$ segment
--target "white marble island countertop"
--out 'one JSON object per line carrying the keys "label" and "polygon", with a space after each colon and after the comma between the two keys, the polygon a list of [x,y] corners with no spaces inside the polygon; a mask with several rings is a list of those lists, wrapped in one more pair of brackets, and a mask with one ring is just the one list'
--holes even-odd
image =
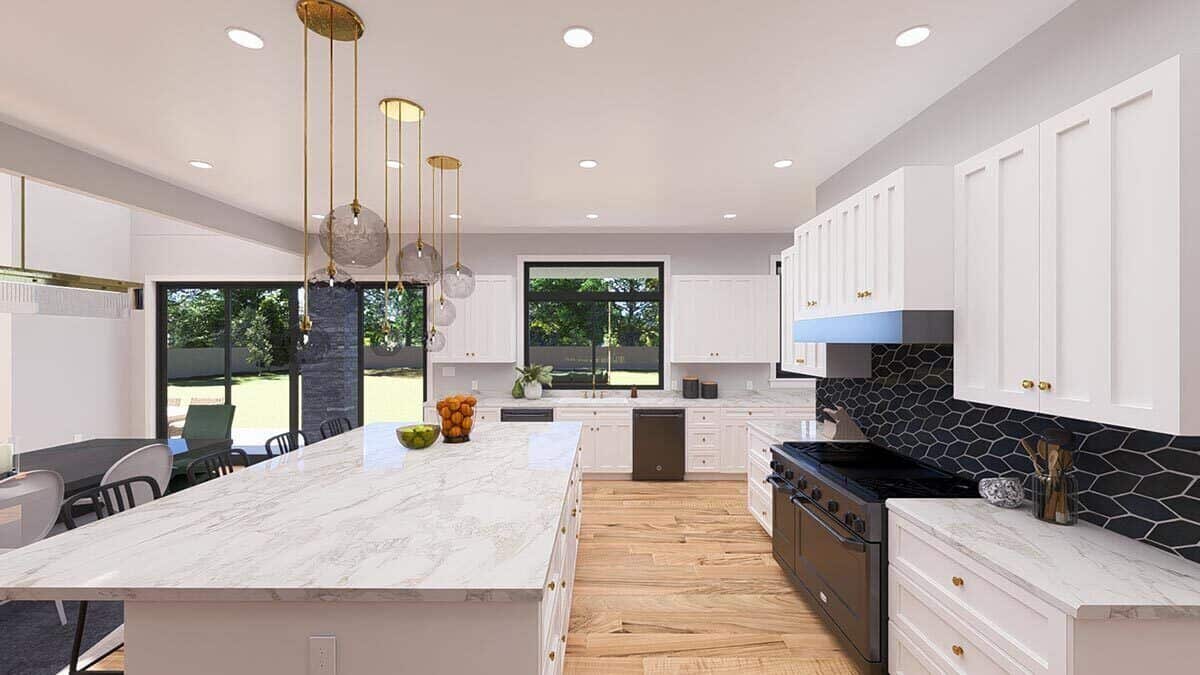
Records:
{"label": "white marble island countertop", "polygon": [[426,450],[405,450],[396,440],[394,423],[370,425],[0,556],[0,599],[31,600],[56,599],[154,601],[495,601],[540,599],[579,443],[579,422],[491,424],[476,431],[468,444],[438,444]]}
{"label": "white marble island countertop", "polygon": [[1200,618],[1200,565],[1082,521],[1074,526],[1058,526],[1033,519],[1028,508],[1004,509],[989,505],[981,499],[890,499],[885,503],[889,512],[901,515],[922,530],[1068,614],[1081,619],[1115,619]]}

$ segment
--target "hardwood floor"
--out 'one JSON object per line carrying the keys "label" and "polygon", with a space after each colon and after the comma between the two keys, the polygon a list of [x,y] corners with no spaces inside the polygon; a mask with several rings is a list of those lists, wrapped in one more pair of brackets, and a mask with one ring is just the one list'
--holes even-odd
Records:
{"label": "hardwood floor", "polygon": [[771,557],[771,541],[746,509],[746,483],[731,481],[665,483],[585,480],[576,580],[564,668],[568,675],[661,675],[753,673],[759,675],[848,675],[857,672],[827,628],[806,604]]}
{"label": "hardwood floor", "polygon": [[[585,480],[576,580],[564,666],[566,675],[852,675],[857,672],[843,655],[836,639],[807,605],[771,556],[771,541],[746,509],[746,483],[733,481],[665,483]],[[102,665],[119,668],[124,664],[120,650]]]}

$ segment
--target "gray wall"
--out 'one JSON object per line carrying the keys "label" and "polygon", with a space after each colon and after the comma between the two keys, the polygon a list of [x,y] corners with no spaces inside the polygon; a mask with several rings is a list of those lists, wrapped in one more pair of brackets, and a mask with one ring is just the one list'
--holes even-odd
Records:
{"label": "gray wall", "polygon": [[1176,54],[1200,48],[1200,0],[1079,0],[819,186],[815,201],[820,212],[900,166],[918,164],[955,164],[1032,126]]}

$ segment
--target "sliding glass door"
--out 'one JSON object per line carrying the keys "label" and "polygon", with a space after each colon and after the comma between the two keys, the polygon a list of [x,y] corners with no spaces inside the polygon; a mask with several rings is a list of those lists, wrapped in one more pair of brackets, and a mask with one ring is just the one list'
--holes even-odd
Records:
{"label": "sliding glass door", "polygon": [[[304,425],[300,392],[303,378],[290,336],[303,308],[303,292],[298,284],[258,283],[197,283],[189,284],[158,284],[158,346],[157,437],[180,437],[190,404],[234,404],[232,436],[235,447],[259,453],[265,440],[276,434],[319,425],[324,414],[316,410],[311,424]],[[386,344],[381,328],[384,298],[382,284],[363,283],[343,311],[357,317],[360,335],[358,368],[331,374],[328,368],[311,371],[308,376],[357,379],[358,417],[353,423],[420,421],[426,395],[425,314],[425,286],[407,286],[403,295],[391,292],[391,316],[399,318],[393,331],[394,344]]]}
{"label": "sliding glass door", "polygon": [[298,428],[298,373],[294,365],[290,334],[298,313],[297,286],[286,284],[198,284],[182,286],[160,284],[158,302],[159,340],[159,402],[158,437],[181,436],[189,405],[203,404],[235,404],[232,434],[234,446],[258,451],[269,436]]}

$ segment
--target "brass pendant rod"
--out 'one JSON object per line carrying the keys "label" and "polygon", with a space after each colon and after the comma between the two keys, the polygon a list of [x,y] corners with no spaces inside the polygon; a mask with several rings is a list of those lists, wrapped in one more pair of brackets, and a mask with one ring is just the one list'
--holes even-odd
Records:
{"label": "brass pendant rod", "polygon": [[[384,196],[383,222],[385,231],[384,280],[383,294],[384,298],[383,317],[386,326],[387,320],[389,293],[389,283],[390,229],[389,224],[390,206],[389,201],[390,183],[388,173],[388,159],[390,148],[388,118],[385,113],[383,117],[384,125],[384,148],[383,159],[384,185],[385,189]],[[356,71],[356,83],[357,81],[357,69]],[[357,38],[355,44],[357,45]]]}
{"label": "brass pendant rod", "polygon": [[397,103],[398,163],[398,191],[397,246],[398,251],[397,264],[398,280],[397,287],[402,293],[403,285],[403,258],[402,254],[403,246],[403,173],[404,169],[403,152],[403,103]]}
{"label": "brass pendant rod", "polygon": [[[438,218],[440,222],[441,234],[440,250],[444,257],[445,245],[445,185],[444,168],[438,168],[440,194],[439,199],[439,213]],[[444,293],[444,279],[439,279],[439,296],[444,305],[445,298]],[[439,263],[438,275],[441,277],[444,271]]]}
{"label": "brass pendant rod", "polygon": [[304,16],[302,28],[303,38],[303,173],[303,210],[302,217],[303,239],[303,266],[304,312],[301,321],[301,329],[305,331],[310,324],[308,294],[308,285],[309,231],[308,222],[311,217],[309,209],[309,67],[308,4],[304,4],[302,9]]}
{"label": "brass pendant rod", "polygon": [[[353,44],[353,66],[354,74],[353,78],[354,90],[353,98],[354,110],[354,133],[353,137],[354,143],[353,155],[354,169],[354,195],[353,200],[354,208],[358,209],[358,195],[359,151],[358,125],[359,121],[358,86],[358,44],[359,40],[356,32]],[[355,216],[358,215],[356,210]]]}
{"label": "brass pendant rod", "polygon": [[423,227],[423,173],[420,166],[423,156],[423,115],[418,118],[418,165],[417,169],[418,175],[418,234],[416,242],[419,253],[423,245],[422,239]]}
{"label": "brass pendant rod", "polygon": [[330,5],[329,10],[329,213],[325,215],[325,227],[329,232],[329,264],[324,266],[329,275],[329,281],[333,280],[337,269],[334,264],[334,6]]}
{"label": "brass pendant rod", "polygon": [[456,178],[456,187],[455,191],[456,203],[455,215],[457,216],[456,221],[456,270],[461,269],[461,225],[463,215],[461,209],[461,163],[455,174]]}

